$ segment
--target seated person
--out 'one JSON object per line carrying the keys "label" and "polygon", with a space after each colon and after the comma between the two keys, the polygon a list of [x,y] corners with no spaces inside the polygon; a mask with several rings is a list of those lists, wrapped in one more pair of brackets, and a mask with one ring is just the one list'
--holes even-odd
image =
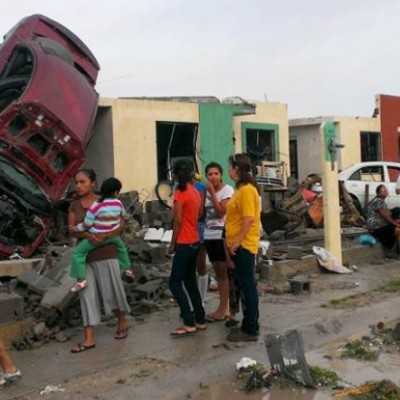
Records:
{"label": "seated person", "polygon": [[369,203],[367,211],[367,228],[371,235],[381,242],[384,247],[391,249],[396,245],[398,245],[400,240],[400,221],[393,219],[385,201],[385,200],[388,195],[388,191],[385,185],[379,185],[376,190],[376,197]]}

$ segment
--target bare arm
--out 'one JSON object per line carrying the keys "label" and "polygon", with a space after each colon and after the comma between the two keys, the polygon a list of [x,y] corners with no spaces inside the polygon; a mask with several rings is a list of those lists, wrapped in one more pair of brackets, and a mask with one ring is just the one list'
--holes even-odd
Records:
{"label": "bare arm", "polygon": [[68,229],[71,236],[80,239],[86,238],[90,240],[93,243],[100,243],[104,240],[98,236],[92,234],[87,231],[81,232],[77,232],[73,229],[77,224],[76,218],[76,214],[72,211],[69,211],[68,216]]}
{"label": "bare arm", "polygon": [[389,211],[387,209],[383,208],[382,208],[378,210],[378,214],[387,222],[389,223],[387,224],[393,225],[397,227],[400,227],[400,224],[398,223],[394,220],[392,218]]}
{"label": "bare arm", "polygon": [[181,228],[182,220],[182,204],[179,204],[181,203],[175,201],[174,206],[174,210],[173,229],[173,233],[171,241],[169,248],[169,254],[171,254],[175,252],[176,245],[176,241]]}
{"label": "bare arm", "polygon": [[206,186],[207,190],[210,194],[210,198],[214,208],[218,217],[222,218],[226,213],[226,205],[229,199],[225,199],[221,201],[218,200],[216,194],[215,190],[213,186],[209,181]]}

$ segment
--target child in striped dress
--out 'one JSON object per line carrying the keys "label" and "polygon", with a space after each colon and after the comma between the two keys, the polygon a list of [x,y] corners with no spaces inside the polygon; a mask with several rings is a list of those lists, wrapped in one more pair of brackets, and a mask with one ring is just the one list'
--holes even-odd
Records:
{"label": "child in striped dress", "polygon": [[[121,218],[127,217],[123,204],[118,198],[122,185],[118,179],[112,177],[105,180],[102,184],[100,191],[100,199],[96,200],[86,214],[84,221],[72,228],[76,232],[82,232],[87,231],[93,234],[106,234],[114,231],[120,228]],[[88,253],[95,248],[101,246],[108,244],[115,244],[120,267],[124,272],[125,276],[133,277],[128,251],[120,236],[119,235],[107,238],[100,243],[93,243],[87,238],[81,239],[74,248],[72,256],[70,275],[78,280],[71,289],[72,292],[76,292],[88,286],[86,278],[86,258]]]}

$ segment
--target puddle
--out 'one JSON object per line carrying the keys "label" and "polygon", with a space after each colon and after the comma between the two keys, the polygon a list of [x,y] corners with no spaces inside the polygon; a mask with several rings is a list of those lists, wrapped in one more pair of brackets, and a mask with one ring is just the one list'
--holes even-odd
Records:
{"label": "puddle", "polygon": [[[337,352],[323,352],[319,350],[307,354],[307,360],[310,365],[316,365],[334,370],[339,376],[341,378],[353,385],[361,385],[368,381],[378,381],[384,379],[388,379],[400,386],[400,377],[399,373],[400,365],[400,352],[385,353],[381,353],[377,361],[369,362],[360,361],[353,359],[341,359]],[[333,359],[330,360],[325,358],[326,354],[334,355],[331,353],[336,353]]]}
{"label": "puddle", "polygon": [[334,398],[318,391],[308,390],[304,388],[294,389],[265,389],[255,390],[249,394],[247,394],[239,389],[239,388],[236,384],[224,382],[210,386],[197,395],[191,396],[191,400],[245,400],[243,399],[252,400],[329,400]]}

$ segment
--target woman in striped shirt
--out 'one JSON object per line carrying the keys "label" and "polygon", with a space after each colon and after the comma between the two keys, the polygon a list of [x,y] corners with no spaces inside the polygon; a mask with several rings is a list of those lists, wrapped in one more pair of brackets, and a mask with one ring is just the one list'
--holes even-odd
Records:
{"label": "woman in striped shirt", "polygon": [[[84,221],[71,229],[75,232],[81,232],[88,231],[93,234],[102,234],[106,235],[120,228],[120,224],[121,218],[127,217],[123,204],[118,198],[122,185],[118,179],[112,177],[105,180],[102,185],[100,191],[100,199],[96,200],[86,214]],[[89,252],[100,245],[115,244],[120,267],[124,272],[126,276],[132,277],[131,263],[127,249],[120,236],[113,236],[106,239],[99,244],[95,244],[86,239],[82,239],[75,247],[72,255],[71,268],[71,276],[78,280],[71,289],[72,292],[76,292],[86,287],[88,284],[86,280],[86,257]]]}

